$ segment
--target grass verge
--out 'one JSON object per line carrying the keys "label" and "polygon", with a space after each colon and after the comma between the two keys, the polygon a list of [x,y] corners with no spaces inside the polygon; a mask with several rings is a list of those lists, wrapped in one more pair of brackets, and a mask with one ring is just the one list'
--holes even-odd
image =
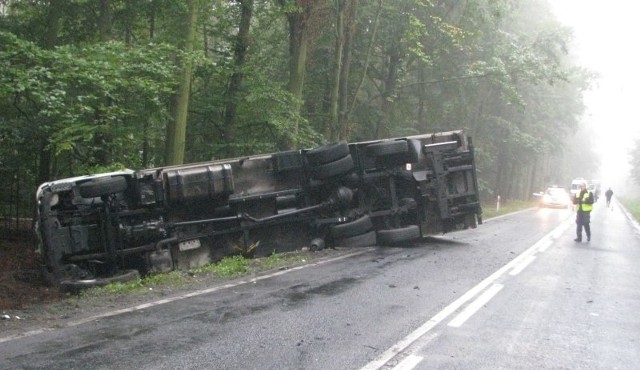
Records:
{"label": "grass verge", "polygon": [[510,200],[510,201],[502,203],[498,207],[496,203],[491,203],[483,202],[482,205],[483,215],[483,219],[487,219],[498,216],[537,206],[537,203],[534,201],[530,201]]}
{"label": "grass verge", "polygon": [[623,205],[632,215],[636,220],[640,220],[640,199],[622,198],[618,198]]}
{"label": "grass verge", "polygon": [[90,298],[110,297],[153,290],[159,288],[168,289],[178,289],[201,281],[226,280],[246,275],[303,263],[308,260],[309,255],[305,253],[294,252],[286,253],[274,253],[267,257],[249,259],[239,256],[226,257],[218,262],[209,264],[187,271],[173,271],[166,273],[160,273],[152,274],[136,280],[124,283],[113,283],[81,292],[78,298],[92,299]]}

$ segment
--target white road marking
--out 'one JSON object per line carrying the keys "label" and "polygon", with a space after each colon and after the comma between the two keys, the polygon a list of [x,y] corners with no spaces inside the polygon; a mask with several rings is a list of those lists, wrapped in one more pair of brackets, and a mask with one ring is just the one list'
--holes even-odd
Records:
{"label": "white road marking", "polygon": [[459,327],[463,325],[468,319],[493,298],[505,285],[499,284],[494,284],[474,301],[470,304],[459,314],[452,320],[448,324],[448,326],[453,327]]}
{"label": "white road marking", "polygon": [[[541,243],[541,244],[538,249],[541,253],[542,252],[546,251],[547,248],[553,244],[553,240],[550,238],[549,237],[546,241],[546,242]],[[555,239],[557,239],[556,237]]]}
{"label": "white road marking", "polygon": [[423,357],[418,356],[414,355],[409,355],[409,356],[400,362],[400,363],[391,369],[396,370],[410,370],[412,369],[423,360]]}
{"label": "white road marking", "polygon": [[509,275],[514,276],[518,275],[525,268],[532,262],[536,259],[536,258],[537,257],[532,255],[515,267],[509,272]]}
{"label": "white road marking", "polygon": [[551,236],[556,235],[561,230],[565,230],[571,220],[570,217],[544,237],[522,253],[475,286],[415,330],[392,346],[375,359],[360,369],[363,370],[378,370],[399,353],[407,349],[410,345],[433,329],[449,316],[494,282],[523,261],[538,252],[541,247],[545,246]]}

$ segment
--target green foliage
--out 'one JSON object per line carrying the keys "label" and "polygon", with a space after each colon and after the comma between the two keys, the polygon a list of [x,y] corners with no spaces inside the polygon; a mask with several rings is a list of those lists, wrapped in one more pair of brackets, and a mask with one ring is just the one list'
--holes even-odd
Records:
{"label": "green foliage", "polygon": [[[288,92],[289,46],[287,16],[301,9],[297,1],[254,0],[246,60],[239,66],[234,58],[235,39],[240,21],[240,3],[215,0],[200,0],[196,51],[186,54],[181,53],[183,20],[188,9],[182,0],[110,0],[109,17],[104,17],[97,1],[68,1],[51,10],[48,2],[12,1],[7,15],[0,19],[0,163],[3,169],[21,174],[28,183],[21,188],[33,190],[38,172],[63,177],[124,167],[137,168],[165,165],[163,157],[168,123],[174,120],[172,108],[178,80],[179,60],[194,60],[188,116],[185,160],[190,162],[276,151],[289,141],[307,148],[326,142],[332,123],[330,105],[335,44],[337,8],[333,2],[316,2],[302,98],[297,98]],[[596,76],[571,62],[568,48],[571,31],[559,24],[545,4],[535,1],[489,1],[400,0],[357,2],[355,27],[349,49],[351,61],[346,82],[345,135],[351,141],[464,128],[475,140],[482,192],[521,199],[547,181],[560,182],[572,174],[578,151],[566,142],[578,142],[579,120],[585,109],[582,95]],[[236,107],[233,131],[224,126],[231,76],[242,71],[242,84],[233,96]],[[52,153],[50,168],[38,168],[48,153]],[[584,150],[579,155],[596,159]]]}
{"label": "green foliage", "polygon": [[298,264],[306,262],[305,256],[295,253],[287,254],[277,253],[274,251],[269,257],[263,258],[259,260],[261,268],[265,270],[268,270],[294,264]]}
{"label": "green foliage", "polygon": [[114,295],[125,294],[132,292],[140,291],[146,288],[144,286],[144,282],[141,278],[124,283],[120,282],[116,282],[105,285],[105,286],[84,290],[80,294],[80,298],[98,298],[110,296]]}
{"label": "green foliage", "polygon": [[[174,66],[165,56],[174,49],[167,45],[149,45],[143,48],[132,48],[117,42],[81,46],[64,46],[51,51],[41,49],[8,33],[0,33],[7,49],[0,51],[0,57],[5,61],[0,82],[0,100],[10,99],[14,102],[9,111],[18,119],[25,122],[34,135],[47,138],[50,147],[58,155],[73,151],[82,161],[77,170],[86,171],[96,166],[113,165],[93,162],[91,156],[98,150],[109,152],[113,161],[129,166],[140,167],[141,159],[130,154],[140,152],[140,142],[144,139],[154,139],[153,135],[144,136],[143,123],[153,125],[157,117],[167,116],[166,104],[175,86]],[[109,141],[96,148],[96,137],[111,137]]]}
{"label": "green foliage", "polygon": [[233,277],[241,275],[249,271],[250,265],[249,260],[241,256],[233,256],[231,257],[226,257],[216,263],[209,264],[199,268],[192,270],[195,273],[212,273],[219,277]]}
{"label": "green foliage", "polygon": [[636,183],[640,185],[640,139],[635,141],[634,147],[631,149],[630,153],[631,176]]}
{"label": "green foliage", "polygon": [[165,286],[180,286],[184,284],[187,280],[184,272],[178,271],[173,271],[166,273],[157,273],[146,276],[142,280],[142,284],[144,287]]}
{"label": "green foliage", "polygon": [[628,210],[635,219],[636,221],[640,221],[640,199],[636,198],[632,198],[624,197],[623,198],[619,198],[619,199],[627,210]]}

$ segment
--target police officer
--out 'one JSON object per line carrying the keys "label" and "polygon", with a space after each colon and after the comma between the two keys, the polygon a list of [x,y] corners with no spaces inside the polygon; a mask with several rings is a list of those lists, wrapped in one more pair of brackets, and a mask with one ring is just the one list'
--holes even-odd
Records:
{"label": "police officer", "polygon": [[591,238],[590,221],[590,214],[592,210],[594,199],[593,193],[587,189],[587,185],[585,181],[580,184],[580,191],[574,196],[573,202],[576,206],[576,222],[577,226],[576,230],[577,238],[573,240],[577,242],[582,242],[582,232],[583,226],[586,234],[587,240],[589,242]]}

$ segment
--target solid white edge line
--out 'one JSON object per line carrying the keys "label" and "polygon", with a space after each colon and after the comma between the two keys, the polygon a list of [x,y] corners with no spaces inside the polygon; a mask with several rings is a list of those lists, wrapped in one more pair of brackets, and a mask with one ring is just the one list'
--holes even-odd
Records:
{"label": "solid white edge line", "polygon": [[448,324],[448,326],[453,327],[459,327],[463,325],[468,319],[493,298],[505,285],[499,284],[494,284],[475,300],[471,303],[459,314],[452,320]]}
{"label": "solid white edge line", "polygon": [[531,263],[536,259],[536,256],[531,255],[533,256],[530,256],[524,261],[517,266],[509,272],[510,277],[511,276],[515,276],[519,274],[522,271]]}
{"label": "solid white edge line", "polygon": [[399,363],[399,364],[392,368],[392,370],[410,370],[412,369],[423,360],[423,357],[418,356],[414,355],[409,355]]}
{"label": "solid white edge line", "polygon": [[415,330],[399,341],[365,366],[360,370],[376,370],[380,368],[399,353],[407,348],[418,339],[427,333],[441,322],[480,292],[493,283],[504,274],[523,260],[537,251],[542,243],[546,243],[547,238],[559,229],[566,227],[566,223],[570,221],[569,217],[565,222],[557,227],[532,246],[475,286]]}

